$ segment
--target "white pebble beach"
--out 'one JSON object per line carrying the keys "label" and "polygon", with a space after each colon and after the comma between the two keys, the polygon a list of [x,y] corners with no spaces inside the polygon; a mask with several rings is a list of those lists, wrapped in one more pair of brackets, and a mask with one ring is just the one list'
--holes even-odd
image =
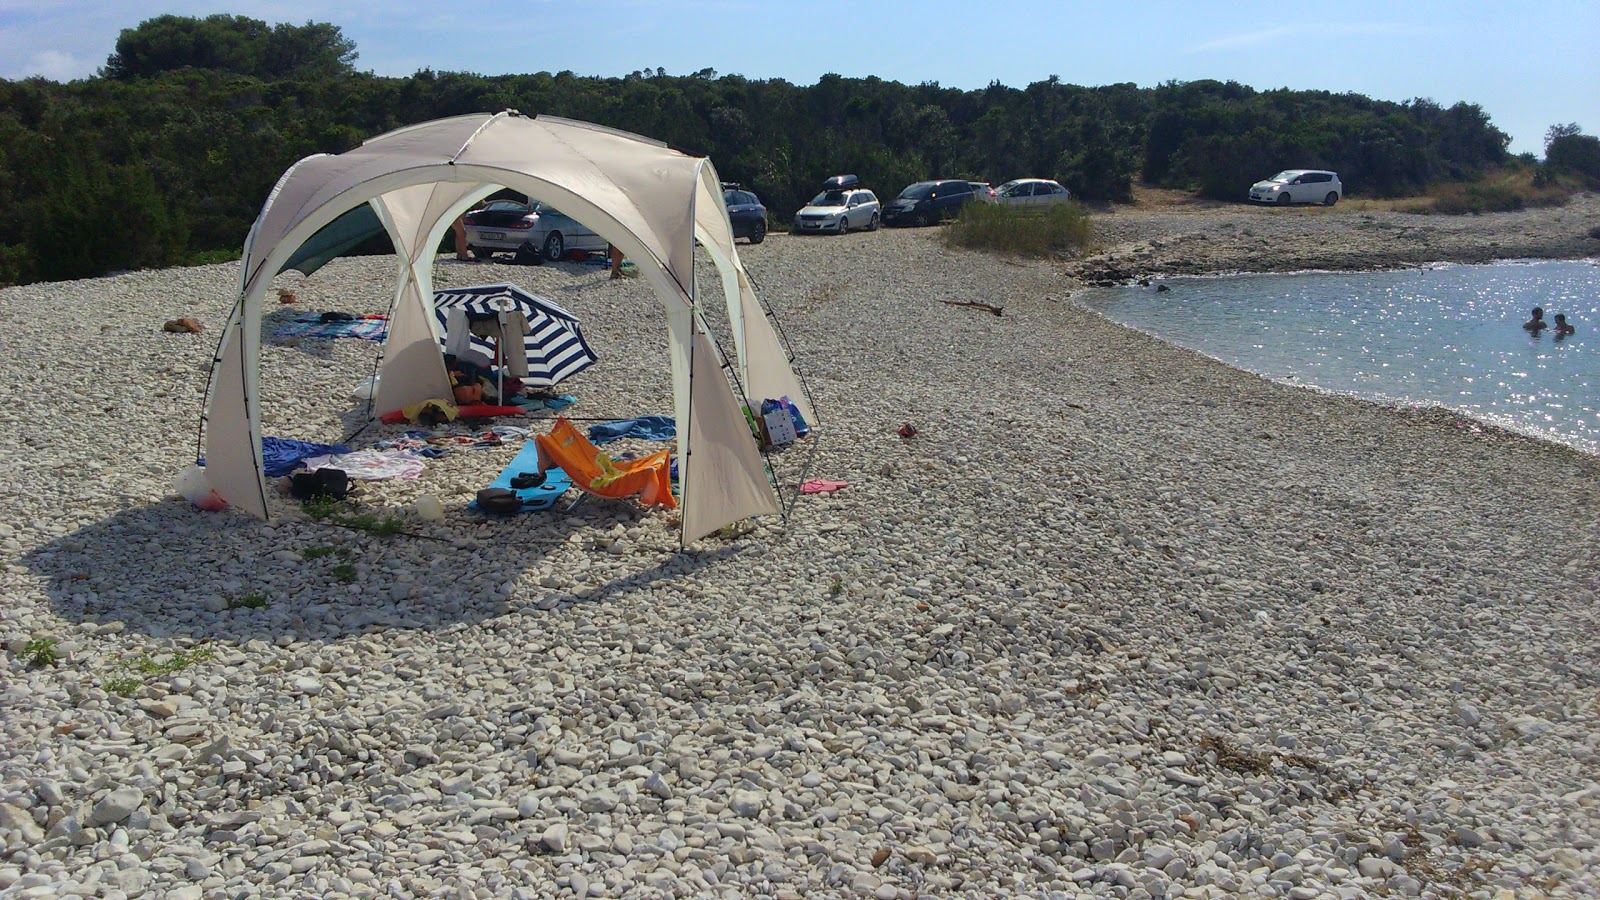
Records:
{"label": "white pebble beach", "polygon": [[[274,521],[194,509],[172,486],[193,455],[207,368],[237,287],[237,263],[0,290],[0,829],[0,897],[1125,897],[1532,897],[1600,895],[1600,458],[1431,409],[1395,408],[1276,384],[1114,324],[1072,302],[1086,272],[1152,274],[1247,268],[1258,230],[1339,262],[1423,228],[1415,260],[1594,253],[1595,197],[1561,210],[1469,219],[1311,210],[1295,224],[1272,210],[1104,218],[1105,252],[1088,262],[1028,261],[945,249],[935,228],[811,238],[778,235],[740,252],[793,345],[822,421],[812,438],[773,457],[787,499],[801,474],[850,484],[680,550],[673,517],[605,499],[504,520],[465,509],[517,448],[457,452],[432,462],[419,480],[364,483],[356,506],[405,519],[408,534],[382,537],[309,519],[288,497],[273,497]],[[580,417],[671,414],[664,314],[642,279],[609,280],[601,266],[467,264],[440,257],[439,287],[511,280],[576,312],[601,362],[565,385]],[[361,420],[350,390],[373,369],[374,342],[265,338],[264,433],[333,443]],[[268,310],[266,329],[301,311],[383,312],[395,260],[366,256],[283,277],[298,302]],[[412,508],[426,494],[443,501],[443,521],[421,521]],[[163,321],[196,317],[202,335],[163,333]],[[34,658],[38,639],[55,639],[53,664]],[[1316,265],[1296,255],[1258,268]],[[356,446],[400,429],[367,429]]]}

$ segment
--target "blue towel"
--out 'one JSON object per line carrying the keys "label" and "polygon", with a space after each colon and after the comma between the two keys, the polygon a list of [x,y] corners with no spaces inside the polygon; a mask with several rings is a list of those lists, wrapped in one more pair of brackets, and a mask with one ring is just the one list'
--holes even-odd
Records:
{"label": "blue towel", "polygon": [[[302,460],[318,456],[350,453],[350,449],[343,445],[327,445],[295,440],[262,436],[263,468],[266,477],[279,477],[291,474],[299,468]],[[197,457],[196,465],[205,466],[205,456]]]}
{"label": "blue towel", "polygon": [[591,425],[588,430],[588,438],[593,444],[600,445],[627,437],[658,441],[669,441],[677,435],[673,417],[655,415],[607,422]]}
{"label": "blue towel", "polygon": [[[545,482],[535,487],[515,491],[522,501],[522,512],[549,510],[571,486],[571,480],[567,473],[559,468],[553,467],[545,472]],[[512,478],[523,472],[534,473],[538,472],[537,444],[529,440],[489,487],[511,489]],[[468,508],[478,510],[478,503],[474,500],[468,504]]]}

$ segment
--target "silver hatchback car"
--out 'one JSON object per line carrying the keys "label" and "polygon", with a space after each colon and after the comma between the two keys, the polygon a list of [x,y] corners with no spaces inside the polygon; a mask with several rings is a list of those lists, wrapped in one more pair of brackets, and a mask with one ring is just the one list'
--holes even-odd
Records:
{"label": "silver hatchback car", "polygon": [[497,252],[515,252],[526,246],[551,261],[561,260],[572,251],[605,252],[608,246],[606,241],[588,228],[550,206],[540,203],[529,204],[507,199],[491,201],[483,208],[467,213],[464,220],[468,246],[477,257],[484,259]]}
{"label": "silver hatchback car", "polygon": [[1294,203],[1318,203],[1328,206],[1334,205],[1344,193],[1337,173],[1323,170],[1285,170],[1264,181],[1258,182],[1250,188],[1249,197],[1250,201],[1286,205]]}

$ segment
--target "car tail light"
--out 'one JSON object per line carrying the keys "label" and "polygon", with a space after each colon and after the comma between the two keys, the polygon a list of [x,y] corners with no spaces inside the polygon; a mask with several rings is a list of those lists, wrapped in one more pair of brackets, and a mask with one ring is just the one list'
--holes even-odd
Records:
{"label": "car tail light", "polygon": [[526,230],[532,228],[536,220],[530,217],[521,219],[506,226],[507,228],[515,230]]}
{"label": "car tail light", "polygon": [[468,215],[463,218],[463,225],[473,226],[477,224],[475,217],[471,215]]}

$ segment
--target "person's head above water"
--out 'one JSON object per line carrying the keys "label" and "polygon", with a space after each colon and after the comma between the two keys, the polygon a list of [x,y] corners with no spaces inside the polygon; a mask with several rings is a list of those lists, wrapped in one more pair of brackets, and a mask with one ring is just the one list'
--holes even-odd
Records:
{"label": "person's head above water", "polygon": [[1558,325],[1565,324],[1566,320],[1565,314],[1554,314],[1554,320]]}
{"label": "person's head above water", "polygon": [[1541,307],[1534,307],[1531,312],[1533,320],[1538,320],[1543,318],[1543,311]]}

